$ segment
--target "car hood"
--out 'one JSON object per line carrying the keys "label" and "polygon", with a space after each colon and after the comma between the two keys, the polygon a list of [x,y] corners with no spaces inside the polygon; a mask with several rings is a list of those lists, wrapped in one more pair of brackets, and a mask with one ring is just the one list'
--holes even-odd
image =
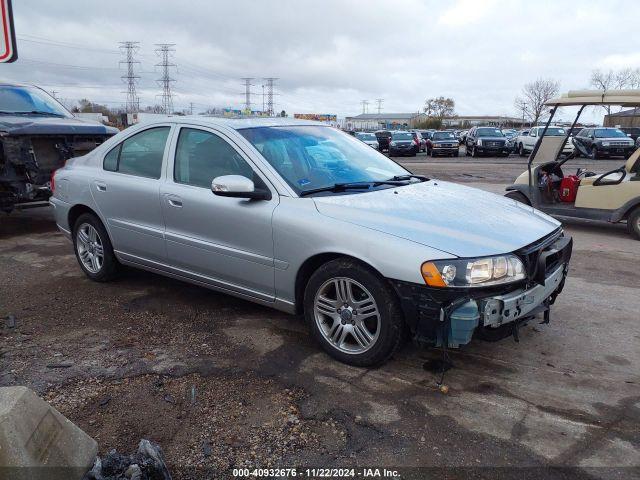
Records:
{"label": "car hood", "polygon": [[107,135],[113,135],[119,132],[116,128],[107,126],[97,122],[76,118],[69,118],[38,116],[14,115],[16,116],[4,115],[0,117],[0,130],[8,133],[11,135],[33,135],[44,134],[48,135],[52,134],[56,135],[60,134],[65,135],[94,135],[98,134]]}
{"label": "car hood", "polygon": [[323,215],[419,243],[459,257],[473,257],[493,255],[511,252],[532,243],[557,229],[561,225],[558,221],[531,207],[511,199],[473,188],[447,182],[433,180],[400,187],[361,193],[313,198],[319,212]]}

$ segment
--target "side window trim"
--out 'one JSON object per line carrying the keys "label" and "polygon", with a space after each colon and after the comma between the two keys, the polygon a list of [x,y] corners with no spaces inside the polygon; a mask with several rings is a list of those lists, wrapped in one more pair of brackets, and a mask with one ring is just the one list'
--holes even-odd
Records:
{"label": "side window trim", "polygon": [[260,179],[265,187],[271,191],[272,196],[277,195],[277,190],[268,176],[244,150],[223,131],[211,126],[184,123],[177,125],[171,140],[171,147],[169,153],[169,160],[166,166],[166,182],[187,187],[201,189],[202,187],[176,181],[174,175],[175,175],[177,148],[180,135],[182,129],[192,129],[199,130],[216,135],[228,143],[231,148],[242,158]]}
{"label": "side window trim", "polygon": [[[160,124],[152,124],[131,132],[127,137],[123,139],[116,145],[107,151],[102,158],[102,167],[103,171],[141,178],[158,181],[163,179],[166,174],[166,169],[169,157],[173,148],[174,136],[176,129],[174,123],[162,123]],[[156,128],[162,128],[167,126],[169,129],[164,149],[160,174],[159,178],[138,175],[120,172],[120,160],[123,144],[128,140],[137,135]],[[105,159],[114,149],[118,149],[117,161],[115,170],[111,170],[104,168]]]}

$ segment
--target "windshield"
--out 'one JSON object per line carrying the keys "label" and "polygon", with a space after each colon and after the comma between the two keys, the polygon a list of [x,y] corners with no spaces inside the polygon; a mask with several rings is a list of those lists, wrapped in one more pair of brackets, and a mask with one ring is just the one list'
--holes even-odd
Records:
{"label": "windshield", "polygon": [[456,138],[453,132],[437,132],[433,134],[433,140],[445,140],[456,139]]}
{"label": "windshield", "polygon": [[[566,136],[566,132],[565,129],[556,127],[548,127],[545,136]],[[545,129],[543,129],[542,128],[539,132],[541,135],[544,130]]]}
{"label": "windshield", "polygon": [[373,141],[376,140],[376,136],[374,134],[370,133],[356,133],[356,137],[360,139],[361,140]]}
{"label": "windshield", "polygon": [[596,129],[594,135],[597,138],[615,138],[622,137],[627,138],[627,135],[622,131],[618,129],[614,128],[605,128],[603,129]]}
{"label": "windshield", "polygon": [[478,128],[476,132],[477,137],[502,137],[504,136],[501,130],[496,128]]}
{"label": "windshield", "polygon": [[409,172],[385,156],[353,137],[328,126],[290,126],[286,127],[261,127],[238,130],[263,156],[292,188],[299,194],[306,191],[331,186],[337,183],[372,182],[387,180],[397,175],[407,175]]}
{"label": "windshield", "polygon": [[36,112],[49,114],[57,116],[71,117],[71,114],[56,100],[40,89],[34,87],[14,86],[0,86],[0,112],[5,113],[16,113],[20,114]]}
{"label": "windshield", "polygon": [[401,133],[393,133],[392,136],[392,140],[413,140],[413,138],[414,138],[412,134],[408,132],[403,132]]}

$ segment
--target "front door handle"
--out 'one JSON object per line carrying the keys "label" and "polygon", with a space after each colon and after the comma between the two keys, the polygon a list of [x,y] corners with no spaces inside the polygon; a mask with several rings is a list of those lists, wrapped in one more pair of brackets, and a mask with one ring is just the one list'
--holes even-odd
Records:
{"label": "front door handle", "polygon": [[107,184],[102,182],[95,182],[96,187],[98,191],[102,191],[103,192],[107,191]]}

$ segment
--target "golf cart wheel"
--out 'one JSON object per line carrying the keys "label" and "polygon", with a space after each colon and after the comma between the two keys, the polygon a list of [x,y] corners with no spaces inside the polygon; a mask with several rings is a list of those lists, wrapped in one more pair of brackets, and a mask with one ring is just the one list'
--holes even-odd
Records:
{"label": "golf cart wheel", "polygon": [[384,363],[396,352],[405,337],[405,326],[401,307],[397,297],[389,284],[373,270],[356,260],[347,258],[337,258],[321,266],[311,277],[305,289],[304,300],[305,318],[314,336],[326,352],[334,358],[346,364],[363,367],[370,367]]}
{"label": "golf cart wheel", "polygon": [[531,205],[530,201],[529,200],[525,195],[520,192],[516,191],[510,191],[505,194],[505,197],[507,197],[527,205]]}
{"label": "golf cart wheel", "polygon": [[640,240],[640,207],[636,207],[629,215],[627,219],[627,227],[629,232],[632,236],[638,240]]}

